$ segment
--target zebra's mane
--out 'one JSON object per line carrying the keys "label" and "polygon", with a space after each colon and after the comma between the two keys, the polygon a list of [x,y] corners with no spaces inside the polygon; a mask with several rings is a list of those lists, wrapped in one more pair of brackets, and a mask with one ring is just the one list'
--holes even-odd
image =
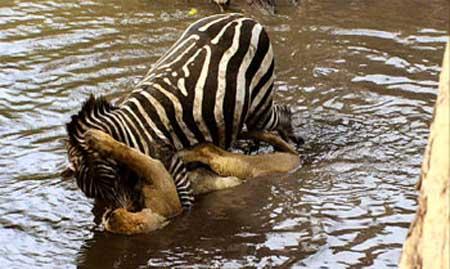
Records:
{"label": "zebra's mane", "polygon": [[92,125],[88,123],[87,119],[92,119],[93,115],[99,115],[107,113],[112,111],[117,108],[109,102],[102,96],[95,97],[92,93],[87,100],[83,104],[81,109],[78,114],[72,115],[70,122],[66,124],[66,128],[69,139],[70,144],[78,148],[82,148],[81,144],[84,144],[84,139],[81,135]]}

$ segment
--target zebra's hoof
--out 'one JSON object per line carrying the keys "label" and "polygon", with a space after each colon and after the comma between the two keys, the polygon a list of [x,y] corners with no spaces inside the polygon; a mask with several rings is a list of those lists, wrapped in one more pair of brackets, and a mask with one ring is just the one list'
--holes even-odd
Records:
{"label": "zebra's hoof", "polygon": [[304,138],[302,136],[298,135],[293,135],[288,138],[292,141],[292,142],[298,146],[302,146],[305,142]]}
{"label": "zebra's hoof", "polygon": [[292,133],[294,132],[290,132],[288,133],[283,131],[279,131],[278,133],[280,137],[284,140],[289,143],[294,144],[298,147],[303,145],[305,142],[305,140],[299,135]]}

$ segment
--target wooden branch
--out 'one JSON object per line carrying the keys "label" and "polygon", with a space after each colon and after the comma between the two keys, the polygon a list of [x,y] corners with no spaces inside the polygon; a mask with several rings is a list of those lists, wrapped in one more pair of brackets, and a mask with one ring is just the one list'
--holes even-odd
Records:
{"label": "wooden branch", "polygon": [[447,43],[440,79],[439,92],[435,105],[434,116],[430,129],[430,134],[422,166],[422,173],[418,185],[420,192],[418,199],[418,207],[416,218],[411,224],[407,239],[404,244],[400,264],[400,269],[413,268],[448,269],[450,261],[449,256],[450,250],[449,245],[450,223],[450,138],[450,114],[449,65],[450,51],[449,43]]}

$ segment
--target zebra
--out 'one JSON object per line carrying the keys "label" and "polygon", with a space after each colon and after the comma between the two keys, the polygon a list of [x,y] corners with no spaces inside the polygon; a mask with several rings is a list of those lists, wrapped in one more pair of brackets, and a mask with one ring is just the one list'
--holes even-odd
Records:
{"label": "zebra", "polygon": [[117,140],[143,153],[161,160],[173,178],[183,208],[190,208],[193,204],[194,200],[185,165],[177,155],[177,151],[205,142],[209,142],[228,150],[235,142],[243,129],[277,131],[284,137],[295,138],[291,124],[291,113],[287,107],[274,104],[274,55],[269,37],[263,26],[253,19],[239,14],[219,14],[201,19],[189,26],[171,48],[153,65],[145,76],[123,102],[118,105],[113,105],[104,98],[91,95],[82,107],[78,114],[72,116],[66,127],[69,138],[67,144],[69,159],[78,185],[87,197],[105,200],[117,206],[126,206],[132,201],[139,201],[139,195],[136,191],[139,186],[139,179],[130,170],[109,158],[102,158],[88,146],[84,138],[84,133],[90,128],[98,129],[107,133]]}

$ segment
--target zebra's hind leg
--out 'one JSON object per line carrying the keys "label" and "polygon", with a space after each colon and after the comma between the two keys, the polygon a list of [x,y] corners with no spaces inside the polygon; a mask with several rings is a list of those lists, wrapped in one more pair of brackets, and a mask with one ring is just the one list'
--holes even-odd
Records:
{"label": "zebra's hind leg", "polygon": [[224,13],[225,12],[225,8],[229,8],[228,7],[230,3],[230,0],[210,0],[210,2],[214,2],[219,8],[221,13]]}
{"label": "zebra's hind leg", "polygon": [[285,140],[293,143],[300,146],[300,145],[304,144],[304,140],[300,135],[295,134],[293,124],[292,113],[290,109],[287,105],[282,105],[276,104],[272,107],[275,114],[276,112],[276,118],[278,118],[278,123],[275,129],[281,137]]}
{"label": "zebra's hind leg", "polygon": [[248,132],[244,132],[240,134],[238,138],[241,139],[253,139],[258,141],[262,141],[270,144],[277,150],[297,155],[297,151],[288,143],[284,140],[272,133],[260,131],[250,131]]}
{"label": "zebra's hind leg", "polygon": [[296,144],[298,146],[304,144],[304,140],[302,137],[295,133],[293,125],[292,113],[289,107],[286,105],[273,104],[271,101],[265,110],[263,109],[264,112],[256,113],[252,113],[248,118],[246,122],[247,128],[250,132],[253,131],[261,132],[264,131],[276,131],[283,140]]}
{"label": "zebra's hind leg", "polygon": [[123,208],[116,209],[104,216],[104,227],[111,232],[129,234],[144,232],[148,232],[163,227],[166,223],[166,219],[179,214],[182,210],[175,185],[171,175],[160,161],[152,158],[115,140],[107,134],[101,131],[91,129],[86,132],[85,137],[86,141],[91,148],[98,151],[100,155],[107,156],[123,164],[135,172],[145,180],[142,192],[145,202],[144,210],[136,213],[130,212]]}

